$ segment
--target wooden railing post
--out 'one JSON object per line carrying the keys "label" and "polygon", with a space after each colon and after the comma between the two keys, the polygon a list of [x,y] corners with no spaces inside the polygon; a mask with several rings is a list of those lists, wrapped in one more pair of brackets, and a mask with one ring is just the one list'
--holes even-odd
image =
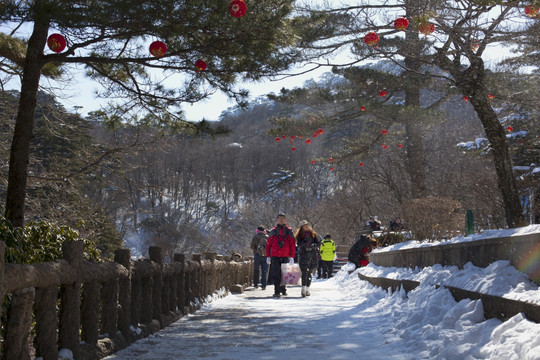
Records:
{"label": "wooden railing post", "polygon": [[118,318],[118,303],[119,283],[118,279],[114,279],[107,281],[102,284],[102,307],[101,324],[102,322],[101,334],[108,334],[108,337],[113,338],[116,334],[117,330]]}
{"label": "wooden railing post", "polygon": [[153,295],[152,297],[153,289],[153,276],[142,277],[141,281],[142,299],[141,303],[144,304],[141,308],[140,313],[140,322],[147,324],[152,322],[153,314]]}
{"label": "wooden railing post", "polygon": [[64,259],[76,270],[79,275],[78,279],[74,283],[61,286],[61,300],[60,313],[59,336],[59,347],[66,348],[71,350],[75,359],[79,359],[80,355],[79,346],[80,342],[79,335],[81,315],[80,310],[81,301],[80,294],[81,290],[80,271],[81,265],[83,258],[83,242],[79,241],[65,241],[62,245]]}
{"label": "wooden railing post", "polygon": [[119,279],[119,303],[120,307],[118,317],[118,328],[124,336],[128,336],[131,322],[131,253],[130,249],[119,249],[115,251],[115,261],[126,268],[129,274],[129,277]]}
{"label": "wooden railing post", "polygon": [[[4,281],[5,283],[4,273],[4,269],[5,247],[5,243],[2,241],[0,241],[0,309],[2,309],[5,288]],[[2,328],[1,315],[0,317],[0,329]],[[0,359],[2,356],[2,351],[0,348]]]}
{"label": "wooden railing post", "polygon": [[99,337],[99,324],[100,304],[101,284],[97,281],[90,281],[83,284],[83,293],[81,311],[82,311],[81,318],[81,339],[90,345],[95,346],[97,345]]}
{"label": "wooden railing post", "polygon": [[[159,320],[160,326],[163,326],[162,317],[162,295],[163,281],[162,270],[153,275],[152,299],[153,319]],[[162,266],[163,262],[162,255],[162,251],[160,247],[153,246],[149,248],[149,256],[150,260],[159,264]]]}
{"label": "wooden railing post", "polygon": [[185,307],[185,275],[186,277],[185,270],[185,254],[174,254],[173,260],[182,264],[181,272],[177,276],[177,294],[176,298],[177,300],[176,305],[179,311],[181,311],[184,315]]}
{"label": "wooden railing post", "polygon": [[35,292],[35,288],[27,288],[19,290],[12,291],[12,296],[7,318],[6,329],[6,334],[4,342],[5,346],[5,360],[25,360],[30,359],[29,341],[30,331],[32,320],[32,307],[34,300]]}
{"label": "wooden railing post", "polygon": [[36,355],[46,360],[53,359],[58,359],[57,332],[57,326],[58,318],[56,310],[58,295],[58,285],[45,288],[39,288],[36,290],[35,309],[36,333],[35,344],[36,342]]}
{"label": "wooden railing post", "polygon": [[195,298],[199,300],[199,303],[202,299],[201,298],[201,286],[202,268],[201,264],[202,258],[200,254],[193,254],[192,256],[192,260],[196,262],[196,265],[194,271],[192,271],[192,284],[191,288],[192,294],[192,301],[195,302]]}

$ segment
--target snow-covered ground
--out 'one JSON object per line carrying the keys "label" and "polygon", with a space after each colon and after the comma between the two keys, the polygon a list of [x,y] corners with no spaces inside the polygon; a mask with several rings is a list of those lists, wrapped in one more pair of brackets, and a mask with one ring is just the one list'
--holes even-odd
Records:
{"label": "snow-covered ground", "polygon": [[[240,295],[230,295],[221,299],[212,299],[199,311],[182,319],[153,336],[140,341],[106,359],[142,360],[147,359],[198,359],[202,358],[229,359],[395,359],[403,360],[434,359],[459,360],[486,359],[510,360],[540,359],[540,324],[532,323],[519,314],[504,323],[496,319],[484,320],[481,301],[463,300],[457,303],[447,289],[435,289],[428,281],[406,295],[403,291],[391,294],[358,278],[357,273],[347,274],[347,266],[333,278],[328,280],[315,280],[312,286],[312,297],[301,298],[299,286],[288,288],[289,296],[273,300],[271,285],[264,291],[251,289]],[[448,271],[433,266],[432,273]],[[464,269],[472,276],[476,270]]]}
{"label": "snow-covered ground", "polygon": [[537,234],[540,240],[540,224],[534,224],[528,226],[503,230],[488,230],[479,234],[473,234],[469,236],[459,236],[451,239],[439,241],[427,241],[429,240],[422,241],[412,240],[381,248],[375,249],[373,253],[392,251],[408,249],[420,247],[426,247],[460,243],[492,238],[509,237],[522,235]]}

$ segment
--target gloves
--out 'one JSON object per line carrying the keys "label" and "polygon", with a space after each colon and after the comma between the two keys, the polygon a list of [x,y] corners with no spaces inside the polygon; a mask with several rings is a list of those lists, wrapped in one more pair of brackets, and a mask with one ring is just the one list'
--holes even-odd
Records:
{"label": "gloves", "polygon": [[294,264],[294,258],[293,257],[289,257],[289,264],[292,264],[290,265]]}
{"label": "gloves", "polygon": [[270,264],[271,263],[271,259],[272,258],[268,257],[266,259],[267,264]]}

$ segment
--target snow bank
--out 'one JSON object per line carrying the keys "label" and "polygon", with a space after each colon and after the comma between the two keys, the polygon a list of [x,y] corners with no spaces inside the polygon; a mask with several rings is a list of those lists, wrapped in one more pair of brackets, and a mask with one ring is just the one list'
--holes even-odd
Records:
{"label": "snow bank", "polygon": [[537,284],[533,282],[524,274],[519,271],[506,260],[499,260],[484,268],[475,266],[471,263],[467,263],[462,270],[455,266],[446,266],[436,265],[429,267],[412,269],[391,267],[382,267],[371,264],[356,271],[368,277],[382,277],[399,280],[414,280],[429,285],[445,285],[506,298],[540,305],[540,290]]}
{"label": "snow bank", "polygon": [[[482,302],[478,300],[464,300],[456,302],[450,292],[442,287],[438,289],[425,282],[405,296],[403,291],[388,294],[377,302],[370,311],[377,312],[381,319],[378,327],[372,330],[378,334],[372,336],[383,336],[387,344],[398,343],[402,346],[403,359],[436,359],[453,360],[496,359],[514,360],[527,359],[540,359],[540,339],[537,335],[540,330],[540,325],[529,321],[521,314],[517,315],[505,322],[496,319],[484,320]],[[360,280],[355,272],[349,275],[342,270],[335,278],[340,292],[349,297],[363,297],[368,303],[370,297],[378,297],[378,289],[367,282]],[[452,273],[454,269],[447,269],[440,267],[434,267],[429,271],[433,278],[445,278],[439,272],[447,274]],[[371,268],[365,272],[373,276],[374,272],[383,270]],[[384,348],[381,348],[381,359],[384,359]],[[366,315],[367,309],[363,309],[359,314]],[[395,275],[400,271],[394,268]],[[504,267],[502,263],[497,265]]]}
{"label": "snow bank", "polygon": [[509,237],[521,235],[533,234],[537,233],[540,237],[540,224],[535,224],[524,227],[501,230],[488,230],[480,234],[475,234],[468,236],[459,236],[451,239],[439,241],[427,241],[429,240],[421,241],[413,240],[385,247],[376,249],[372,252],[375,253],[400,250],[422,247],[426,247],[451,244],[474,241],[484,239],[504,237]]}

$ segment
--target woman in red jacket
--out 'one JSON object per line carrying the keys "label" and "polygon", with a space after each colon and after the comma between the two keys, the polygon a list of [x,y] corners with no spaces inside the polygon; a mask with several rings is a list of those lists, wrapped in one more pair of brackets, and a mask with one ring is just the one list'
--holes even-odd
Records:
{"label": "woman in red jacket", "polygon": [[282,295],[287,295],[285,285],[281,286],[281,264],[289,262],[290,263],[294,263],[295,249],[295,242],[292,229],[286,225],[286,218],[285,214],[280,213],[277,218],[277,225],[271,231],[267,243],[266,251],[267,261],[270,265],[270,273],[269,275],[273,282],[275,288],[273,297],[279,298]]}

